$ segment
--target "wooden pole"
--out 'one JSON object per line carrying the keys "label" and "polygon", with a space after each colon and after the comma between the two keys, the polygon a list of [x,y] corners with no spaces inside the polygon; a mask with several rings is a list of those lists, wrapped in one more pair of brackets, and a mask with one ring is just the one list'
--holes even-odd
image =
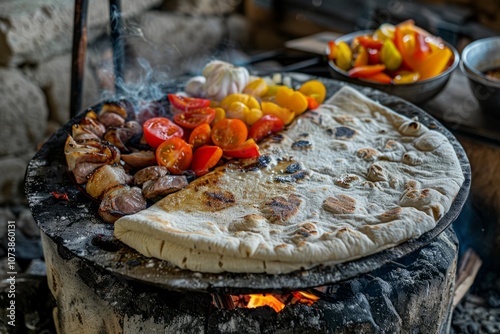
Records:
{"label": "wooden pole", "polygon": [[82,106],[83,73],[84,73],[86,51],[87,45],[87,22],[88,0],[75,0],[74,21],[72,58],[71,81],[70,108],[70,116],[71,118],[77,115]]}

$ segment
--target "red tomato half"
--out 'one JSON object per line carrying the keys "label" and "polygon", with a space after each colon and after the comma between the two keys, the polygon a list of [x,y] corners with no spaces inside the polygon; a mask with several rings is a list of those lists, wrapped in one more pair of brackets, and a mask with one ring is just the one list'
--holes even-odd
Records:
{"label": "red tomato half", "polygon": [[201,109],[196,109],[190,110],[180,114],[174,115],[174,122],[184,128],[189,129],[193,129],[198,126],[202,124],[210,124],[215,117],[215,112],[214,108],[206,107]]}
{"label": "red tomato half", "polygon": [[249,138],[251,138],[256,142],[260,141],[271,134],[281,131],[284,127],[284,123],[281,119],[274,115],[268,114],[260,118],[257,122],[253,124],[249,131]]}
{"label": "red tomato half", "polygon": [[144,137],[146,141],[151,147],[156,148],[165,140],[174,137],[182,137],[184,133],[183,129],[168,119],[161,117],[156,117],[148,120],[143,124]]}
{"label": "red tomato half", "polygon": [[191,146],[182,139],[177,137],[173,137],[166,140],[156,149],[156,158],[159,165],[166,166],[169,171],[173,174],[182,174],[182,172],[188,169],[192,161],[192,157],[193,155]]}
{"label": "red tomato half", "polygon": [[197,149],[194,154],[191,166],[191,168],[197,176],[201,176],[207,173],[209,169],[215,166],[218,162],[222,156],[223,151],[220,147],[216,146],[204,146]]}
{"label": "red tomato half", "polygon": [[180,111],[183,112],[195,109],[201,109],[210,106],[210,100],[206,99],[186,97],[184,96],[173,94],[168,94],[168,98],[173,107],[174,107]]}
{"label": "red tomato half", "polygon": [[211,129],[209,124],[205,123],[196,127],[191,133],[189,137],[188,143],[195,149],[199,147],[204,145],[208,145],[211,141]]}
{"label": "red tomato half", "polygon": [[224,155],[231,157],[238,158],[251,158],[258,157],[260,154],[258,145],[257,145],[253,139],[249,139],[240,145],[234,148],[224,150]]}
{"label": "red tomato half", "polygon": [[236,147],[243,143],[247,138],[248,133],[248,129],[245,123],[238,119],[232,119],[224,118],[215,125],[212,130],[211,135],[212,142],[223,149],[227,149]]}

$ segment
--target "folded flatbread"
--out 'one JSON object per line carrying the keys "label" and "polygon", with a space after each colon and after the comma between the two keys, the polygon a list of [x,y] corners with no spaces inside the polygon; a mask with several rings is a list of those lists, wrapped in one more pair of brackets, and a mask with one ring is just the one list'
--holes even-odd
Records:
{"label": "folded flatbread", "polygon": [[118,220],[115,225],[115,234],[117,238],[146,256],[167,260],[180,268],[203,272],[287,273],[292,271],[343,262],[369,255],[394,246],[434,228],[438,220],[448,211],[464,180],[463,174],[454,150],[445,136],[429,129],[417,121],[398,114],[348,87],[344,87],[317,110],[308,112],[299,117],[289,128],[260,145],[261,158],[231,162],[194,181],[187,187],[162,199],[150,208]]}

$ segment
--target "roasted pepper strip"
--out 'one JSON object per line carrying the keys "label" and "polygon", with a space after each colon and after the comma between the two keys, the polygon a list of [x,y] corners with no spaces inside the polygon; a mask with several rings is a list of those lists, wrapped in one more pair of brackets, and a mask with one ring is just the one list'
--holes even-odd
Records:
{"label": "roasted pepper strip", "polygon": [[382,64],[377,64],[379,65],[370,65],[362,66],[351,69],[348,73],[349,76],[353,78],[365,78],[371,76],[372,76],[385,70],[386,66]]}
{"label": "roasted pepper strip", "polygon": [[377,82],[385,84],[389,84],[392,82],[392,78],[388,75],[383,72],[380,72],[373,75],[363,78],[365,80]]}
{"label": "roasted pepper strip", "polygon": [[380,51],[375,49],[368,49],[368,64],[371,65],[380,64]]}
{"label": "roasted pepper strip", "polygon": [[383,42],[379,40],[377,40],[369,36],[359,36],[357,38],[360,45],[366,48],[379,50],[382,48],[383,44]]}
{"label": "roasted pepper strip", "polygon": [[430,51],[430,47],[428,43],[426,41],[425,36],[417,32],[414,33],[415,39],[415,49],[413,55],[415,61],[419,62],[423,60],[429,55]]}

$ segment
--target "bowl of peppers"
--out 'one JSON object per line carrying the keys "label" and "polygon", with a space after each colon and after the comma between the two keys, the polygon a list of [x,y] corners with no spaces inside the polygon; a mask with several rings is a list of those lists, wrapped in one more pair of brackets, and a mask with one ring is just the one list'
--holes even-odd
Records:
{"label": "bowl of peppers", "polygon": [[402,98],[416,104],[423,104],[437,95],[446,86],[451,74],[459,62],[459,55],[456,49],[450,44],[415,25],[413,19],[394,25],[385,22],[376,31],[357,31],[328,42],[327,52],[329,70],[333,78],[355,84],[371,87]]}

